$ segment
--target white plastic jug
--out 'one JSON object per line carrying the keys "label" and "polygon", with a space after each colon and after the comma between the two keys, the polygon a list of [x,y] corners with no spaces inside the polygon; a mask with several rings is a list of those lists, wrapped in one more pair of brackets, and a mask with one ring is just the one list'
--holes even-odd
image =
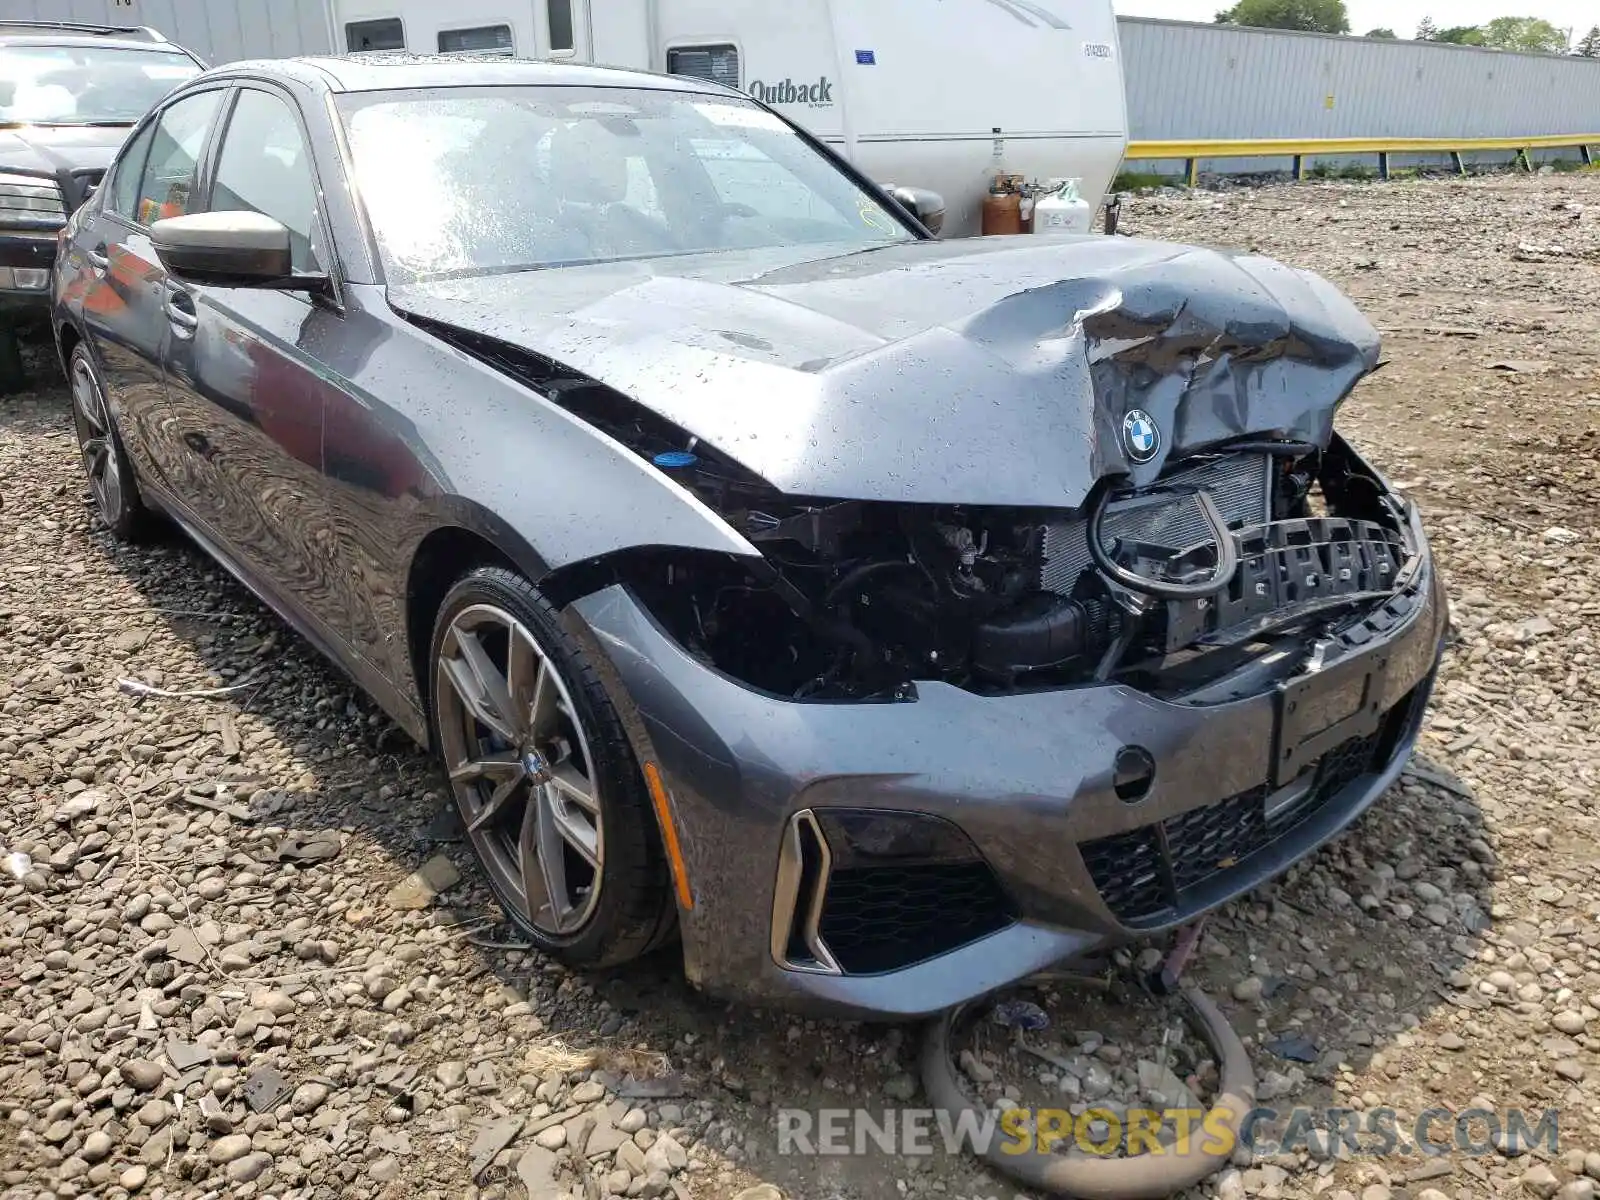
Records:
{"label": "white plastic jug", "polygon": [[1051,191],[1037,199],[1033,207],[1032,229],[1036,233],[1089,233],[1093,219],[1093,207],[1077,193],[1077,179],[1051,180]]}

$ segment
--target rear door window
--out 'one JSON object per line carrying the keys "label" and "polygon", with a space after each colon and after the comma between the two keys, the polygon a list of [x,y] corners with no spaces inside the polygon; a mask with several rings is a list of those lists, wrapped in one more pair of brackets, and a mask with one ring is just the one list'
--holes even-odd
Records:
{"label": "rear door window", "polygon": [[142,172],[157,127],[153,122],[146,125],[134,140],[128,144],[119,156],[106,197],[106,206],[109,211],[131,220],[135,219]]}
{"label": "rear door window", "polygon": [[220,88],[185,97],[164,110],[156,124],[154,135],[141,177],[134,215],[139,224],[149,226],[159,219],[185,215],[192,211],[200,155],[218,111],[224,93]]}

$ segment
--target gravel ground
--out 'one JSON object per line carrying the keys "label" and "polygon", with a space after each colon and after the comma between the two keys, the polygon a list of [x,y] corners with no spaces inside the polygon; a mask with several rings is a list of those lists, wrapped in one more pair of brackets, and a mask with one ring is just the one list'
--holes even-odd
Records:
{"label": "gravel ground", "polygon": [[[774,1109],[919,1104],[911,1030],[816,1023],[715,1005],[693,994],[670,954],[603,978],[574,975],[517,947],[443,809],[441,783],[423,757],[298,638],[178,538],[121,549],[95,526],[81,484],[62,386],[0,401],[0,1112],[0,1196],[691,1196],[705,1200],[841,1197],[1013,1197],[1015,1187],[961,1158],[778,1156]],[[1600,179],[1589,175],[1370,185],[1303,185],[1129,202],[1124,227],[1137,234],[1251,248],[1322,271],[1346,287],[1384,332],[1388,364],[1350,403],[1343,428],[1424,507],[1459,625],[1414,768],[1351,832],[1282,882],[1214,919],[1192,969],[1246,1033],[1279,1132],[1294,1106],[1393,1109],[1402,1147],[1423,1110],[1559,1110],[1559,1150],[1490,1147],[1484,1121],[1472,1127],[1483,1154],[1357,1153],[1315,1131],[1209,1181],[1196,1195],[1330,1198],[1590,1196],[1600,1169],[1600,904],[1596,894],[1596,508],[1600,493]],[[1035,1034],[986,1028],[962,1061],[992,1100],[1122,1101],[1206,1083],[1203,1055],[1170,1046],[1113,994],[1045,997],[1051,1027]],[[221,698],[136,697],[118,679],[174,690],[241,685]]]}

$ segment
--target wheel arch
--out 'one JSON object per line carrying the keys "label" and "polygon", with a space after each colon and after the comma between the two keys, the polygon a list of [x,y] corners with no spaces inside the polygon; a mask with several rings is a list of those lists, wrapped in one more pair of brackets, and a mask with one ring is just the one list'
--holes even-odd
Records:
{"label": "wheel arch", "polygon": [[428,659],[437,616],[448,592],[466,573],[483,566],[499,566],[515,572],[534,584],[559,611],[589,594],[617,582],[625,582],[634,570],[662,554],[678,553],[690,558],[714,554],[704,549],[643,544],[623,546],[592,557],[551,566],[537,548],[494,512],[459,497],[450,507],[450,513],[417,542],[407,569],[404,610],[407,659],[416,696],[425,715],[431,711],[431,669]]}
{"label": "wheel arch", "polygon": [[473,513],[460,512],[456,521],[436,526],[420,540],[412,554],[406,576],[405,608],[407,660],[411,669],[416,696],[425,714],[432,711],[431,672],[428,661],[435,623],[445,597],[456,582],[473,569],[494,565],[517,572],[536,585],[549,571],[538,552],[494,519],[472,519]]}

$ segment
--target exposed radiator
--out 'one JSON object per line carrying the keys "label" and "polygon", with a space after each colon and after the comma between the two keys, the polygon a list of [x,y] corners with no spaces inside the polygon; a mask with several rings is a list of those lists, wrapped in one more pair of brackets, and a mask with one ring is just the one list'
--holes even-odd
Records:
{"label": "exposed radiator", "polygon": [[[1264,454],[1236,454],[1208,460],[1170,472],[1160,480],[1163,485],[1194,487],[1207,491],[1230,527],[1241,528],[1265,523],[1271,519],[1272,457]],[[1107,535],[1106,548],[1110,552],[1117,537],[1179,548],[1211,542],[1211,534],[1192,498],[1174,497],[1168,502],[1118,510],[1114,504],[1106,516],[1103,532]],[[1046,525],[1044,532],[1045,561],[1040,577],[1041,590],[1069,594],[1081,574],[1090,566],[1086,520],[1072,519]]]}

